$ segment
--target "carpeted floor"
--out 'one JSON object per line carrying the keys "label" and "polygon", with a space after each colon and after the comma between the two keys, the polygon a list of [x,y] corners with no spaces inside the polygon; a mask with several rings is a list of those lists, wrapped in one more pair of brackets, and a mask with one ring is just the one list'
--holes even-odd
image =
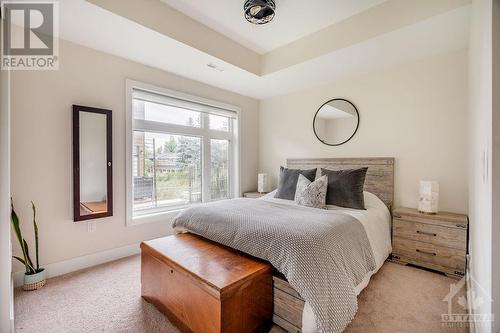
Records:
{"label": "carpeted floor", "polygon": [[[46,287],[37,291],[27,292],[17,289],[15,295],[15,320],[16,332],[67,332],[142,332],[146,333],[179,332],[166,318],[151,305],[142,300],[140,296],[140,256],[134,256],[48,280]],[[345,332],[427,332],[466,332],[466,329],[444,328],[441,322],[441,314],[447,313],[447,303],[442,301],[449,291],[450,284],[457,282],[441,275],[411,267],[407,267],[387,262],[373,278],[369,285],[359,296],[359,308],[356,316]],[[465,312],[458,304],[454,304],[454,312]],[[284,332],[276,326],[272,329],[273,333]]]}

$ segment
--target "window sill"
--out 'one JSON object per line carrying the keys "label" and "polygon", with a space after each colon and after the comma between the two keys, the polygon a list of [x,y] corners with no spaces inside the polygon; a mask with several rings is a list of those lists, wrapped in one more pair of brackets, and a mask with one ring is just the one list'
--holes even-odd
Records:
{"label": "window sill", "polygon": [[142,215],[143,216],[138,216],[130,218],[127,222],[127,226],[133,226],[152,223],[161,223],[159,222],[167,223],[171,223],[174,217],[180,212],[186,208],[180,208],[178,209],[172,210],[164,212],[155,213]]}

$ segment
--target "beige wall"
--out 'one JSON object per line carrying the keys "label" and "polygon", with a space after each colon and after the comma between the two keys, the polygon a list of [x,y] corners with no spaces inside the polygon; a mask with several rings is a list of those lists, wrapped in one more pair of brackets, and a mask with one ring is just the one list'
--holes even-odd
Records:
{"label": "beige wall", "polygon": [[[467,212],[467,83],[467,51],[459,51],[360,77],[301,92],[261,101],[260,126],[259,171],[272,174],[273,182],[276,186],[279,166],[285,163],[285,158],[310,157],[396,157],[395,205],[416,207],[418,199],[418,182],[422,179],[437,179],[440,183],[440,209],[458,212]],[[337,97],[343,97],[353,102],[360,112],[360,127],[352,140],[342,146],[330,147],[319,142],[313,134],[312,119],[318,107],[328,100]]]}
{"label": "beige wall", "polygon": [[[127,78],[239,106],[242,110],[242,132],[241,191],[255,189],[258,158],[257,128],[258,124],[258,101],[113,56],[63,41],[60,45],[60,71],[16,71],[12,77],[12,194],[24,227],[27,239],[31,239],[31,224],[30,199],[37,204],[40,233],[40,259],[44,265],[134,243],[168,234],[170,228],[168,223],[149,224],[130,227],[125,227],[125,100],[125,82]],[[96,233],[87,233],[87,223],[73,223],[72,218],[72,173],[71,104],[101,107],[113,110],[114,217],[98,220]],[[15,251],[19,250],[16,243]],[[15,272],[21,267],[16,266]]]}

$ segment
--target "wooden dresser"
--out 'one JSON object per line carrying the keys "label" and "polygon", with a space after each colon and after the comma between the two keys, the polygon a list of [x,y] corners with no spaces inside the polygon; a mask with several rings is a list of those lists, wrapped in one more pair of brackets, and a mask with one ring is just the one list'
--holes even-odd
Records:
{"label": "wooden dresser", "polygon": [[393,231],[392,240],[393,251],[391,257],[392,261],[403,264],[411,264],[439,271],[453,278],[460,278],[465,275],[467,243],[468,219],[466,215],[443,212],[432,215],[420,213],[416,209],[404,208],[398,208],[393,211]]}

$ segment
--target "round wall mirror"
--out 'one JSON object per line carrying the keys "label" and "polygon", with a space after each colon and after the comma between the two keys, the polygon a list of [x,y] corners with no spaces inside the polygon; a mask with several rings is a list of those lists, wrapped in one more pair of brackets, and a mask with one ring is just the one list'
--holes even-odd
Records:
{"label": "round wall mirror", "polygon": [[352,103],[345,99],[337,98],[326,102],[319,108],[314,117],[313,122],[313,129],[316,136],[321,142],[327,145],[334,146],[340,145],[345,143],[351,139],[357,131],[359,124],[359,114],[357,109]]}

